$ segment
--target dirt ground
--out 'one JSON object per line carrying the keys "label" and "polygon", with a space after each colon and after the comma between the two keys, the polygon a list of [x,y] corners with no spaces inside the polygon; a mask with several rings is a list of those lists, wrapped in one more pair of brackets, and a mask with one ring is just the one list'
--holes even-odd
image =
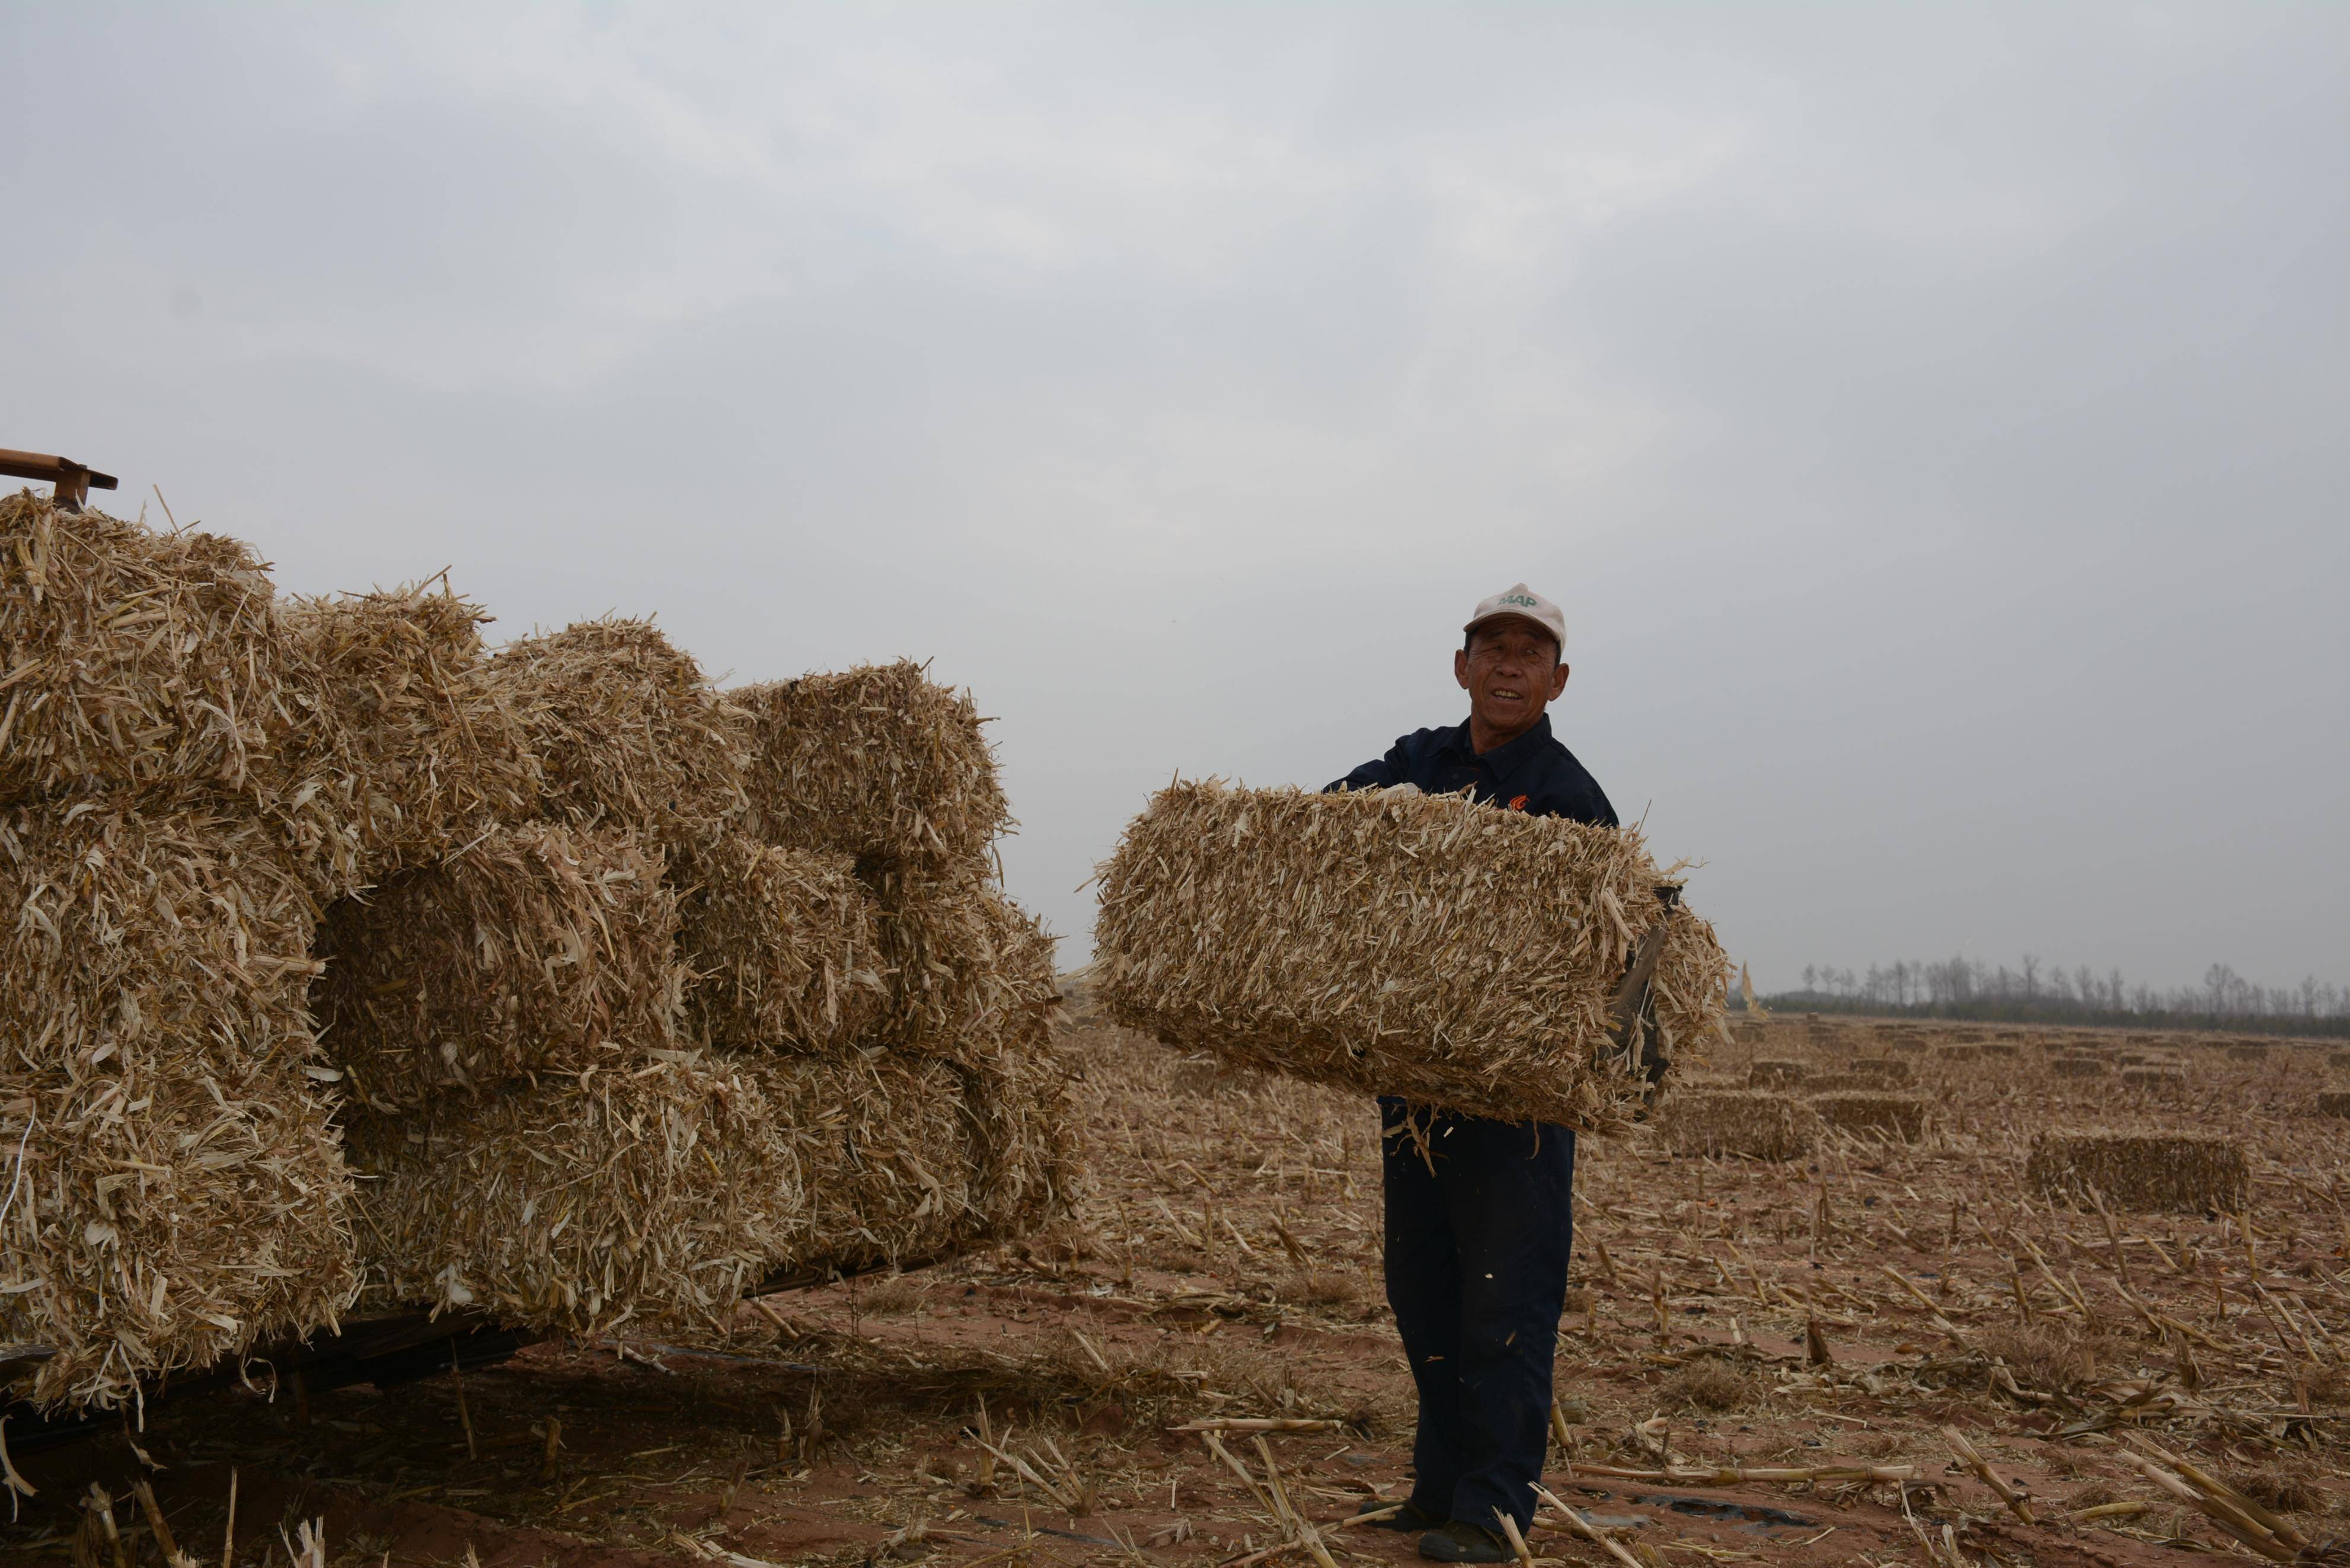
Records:
{"label": "dirt ground", "polygon": [[[648,1341],[535,1345],[504,1364],[384,1388],[240,1389],[154,1405],[142,1429],[15,1458],[26,1487],[0,1548],[12,1561],[144,1565],[164,1557],[133,1488],[143,1475],[183,1556],[220,1564],[234,1490],[234,1563],[611,1567],[632,1563],[1242,1563],[1413,1560],[1410,1539],[1336,1521],[1408,1490],[1413,1397],[1381,1291],[1377,1110],[1360,1098],[1189,1063],[1079,1014],[1069,1039],[1083,1059],[1091,1189],[1072,1225],[1024,1247],[745,1304],[729,1351],[681,1351]],[[2102,1067],[2057,1076],[2048,1044],[2007,1031],[2013,1056],[1980,1056],[1958,1036],[1784,1021],[1712,1055],[1711,1081],[1743,1084],[1755,1056],[1842,1077],[1872,1056],[1896,1060],[1929,1114],[1918,1137],[1828,1131],[1798,1160],[1674,1158],[1661,1131],[1581,1150],[1575,1281],[1558,1347],[1559,1423],[1547,1482],[1606,1542],[1544,1514],[1528,1552],[1547,1562],[2135,1564],[2245,1550],[2126,1460],[2142,1439],[2234,1484],[2302,1539],[2324,1540],[2350,1493],[2350,1313],[2343,1174],[2350,1122],[2314,1114],[2330,1052],[2281,1042],[2266,1052],[2102,1037]],[[2250,1146],[2253,1195],[2242,1212],[2121,1213],[2049,1203],[2025,1184],[2033,1135],[2097,1125],[2221,1131]],[[2122,1055],[2177,1056],[2184,1080],[2124,1085]],[[1846,1471],[1780,1481],[1723,1476],[1726,1467]],[[1973,1445],[2013,1505],[1960,1460],[1946,1428]],[[1273,1433],[1173,1431],[1191,1423],[1291,1422]]]}

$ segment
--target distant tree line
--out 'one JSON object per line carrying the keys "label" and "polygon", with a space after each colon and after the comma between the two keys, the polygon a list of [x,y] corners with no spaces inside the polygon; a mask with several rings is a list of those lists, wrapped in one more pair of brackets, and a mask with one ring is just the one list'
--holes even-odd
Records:
{"label": "distant tree line", "polygon": [[2027,953],[2017,969],[1960,957],[1941,961],[1911,961],[1871,966],[1865,975],[1830,966],[1806,966],[1801,988],[1761,998],[1765,1007],[1791,1011],[1867,1012],[1966,1019],[2336,1035],[2350,1033],[2350,987],[2322,983],[2313,976],[2291,987],[2255,984],[2224,963],[2211,965],[2201,985],[2164,990],[2127,981],[2117,968],[2100,976],[2085,965],[2067,970]]}

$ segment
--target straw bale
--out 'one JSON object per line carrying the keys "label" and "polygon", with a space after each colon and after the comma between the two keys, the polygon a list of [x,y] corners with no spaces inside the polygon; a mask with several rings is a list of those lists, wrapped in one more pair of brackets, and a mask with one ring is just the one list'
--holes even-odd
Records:
{"label": "straw bale", "polygon": [[674,852],[703,846],[743,812],[745,751],[742,715],[721,697],[690,656],[673,647],[650,621],[606,618],[510,643],[491,660],[491,672],[531,740],[544,775],[544,809],[552,819],[581,826],[617,826],[642,830]]}
{"label": "straw bale", "polygon": [[2088,1131],[2041,1134],[2034,1137],[2026,1167],[2026,1181],[2043,1197],[2087,1204],[2093,1190],[2110,1205],[2137,1211],[2241,1212],[2250,1192],[2250,1162],[2241,1141],[2208,1134]]}
{"label": "straw bale", "polygon": [[2269,1054],[2269,1047],[2265,1043],[2240,1041],[2227,1046],[2226,1054],[2230,1060],[2244,1062],[2258,1062],[2265,1059]]}
{"label": "straw bale", "polygon": [[1036,919],[1003,895],[999,884],[978,875],[949,875],[934,878],[893,872],[880,880],[880,949],[891,992],[880,1036],[897,1050],[966,1061],[979,1060],[1016,1041],[1021,1050],[1047,1036],[1059,1016],[1060,999],[1054,954],[1055,940]]}
{"label": "straw bale", "polygon": [[2327,1058],[2327,1064],[2331,1069],[2338,1071],[2350,1070],[2350,1051],[2335,1050],[2330,1052]]}
{"label": "straw bale", "polygon": [[974,865],[1012,825],[981,719],[970,696],[930,681],[922,665],[903,661],[738,689],[728,695],[747,715],[752,742],[747,778],[749,830],[770,843],[937,869]]}
{"label": "straw bale", "polygon": [[1960,1064],[1979,1060],[1991,1047],[1986,1045],[1952,1044],[1937,1047],[1935,1054],[1936,1062],[1945,1064]]}
{"label": "straw bale", "polygon": [[1914,1075],[1911,1064],[1904,1060],[1882,1057],[1856,1057],[1848,1064],[1850,1072],[1856,1076],[1888,1085],[1907,1084],[1912,1081]]}
{"label": "straw bale", "polygon": [[2142,1065],[2126,1068],[2120,1075],[2120,1080],[2124,1086],[2144,1090],[2160,1091],[2184,1087],[2187,1081],[2184,1070],[2169,1065]]}
{"label": "straw bale", "polygon": [[772,847],[737,832],[729,832],[687,864],[680,879],[681,948],[692,974],[685,994],[687,1030],[703,1042],[730,1050],[832,1051],[871,1041],[882,1021],[887,1000],[874,900],[844,857]]}
{"label": "straw bale", "polygon": [[1045,1036],[1036,1036],[950,1064],[962,1084],[978,1162],[973,1182],[974,1239],[1006,1240],[1025,1235],[1060,1220],[1072,1211],[1085,1172],[1078,1152],[1075,1065]]}
{"label": "straw bale", "polygon": [[94,789],[201,784],[238,793],[254,787],[253,763],[275,748],[292,719],[284,680],[284,647],[265,566],[234,540],[203,533],[162,534],[92,511],[64,513],[27,491],[0,500],[0,669],[6,675],[0,702],[0,802]]}
{"label": "straw bale", "polygon": [[869,1051],[837,1057],[716,1055],[669,1051],[631,1070],[594,1069],[476,1099],[442,1101],[414,1115],[355,1116],[348,1133],[353,1163],[366,1176],[359,1203],[367,1303],[484,1307],[506,1323],[546,1332],[598,1333],[631,1324],[687,1339],[723,1337],[743,1293],[775,1272],[921,1261],[949,1250],[973,1226],[972,1127],[955,1068]]}
{"label": "straw bale", "polygon": [[1794,1060],[1763,1058],[1754,1060],[1750,1068],[1749,1085],[1757,1089],[1789,1085],[1803,1083],[1807,1074],[1804,1064]]}
{"label": "straw bale", "polygon": [[352,1097],[379,1110],[415,1106],[453,1090],[478,1092],[520,1074],[578,1069],[674,1042],[686,972],[675,951],[676,895],[663,883],[661,853],[630,832],[526,824],[490,833],[445,863],[398,875],[368,898],[344,899],[330,908],[317,943],[327,971],[313,994],[324,1049],[347,1074]]}
{"label": "straw bale", "polygon": [[1678,1094],[1670,1098],[1661,1117],[1662,1129],[1675,1156],[1737,1156],[1777,1161],[1795,1159],[1811,1152],[1818,1119],[1805,1103],[1784,1095],[1735,1091]]}
{"label": "straw bale", "polygon": [[500,682],[493,680],[479,628],[491,618],[480,607],[445,589],[419,584],[393,591],[290,600],[283,611],[298,701],[307,712],[293,747],[290,772],[328,792],[357,828],[361,879],[371,884],[398,870],[440,859],[495,824],[526,819],[536,812],[540,785],[537,760]]}
{"label": "straw bale", "polygon": [[2325,1116],[2350,1117],[2350,1090],[2328,1090],[2319,1092],[2316,1101],[2316,1114]]}
{"label": "straw bale", "polygon": [[2090,1056],[2060,1056],[2050,1060],[2047,1065],[2052,1075],[2061,1077],[2089,1077],[2105,1075],[2108,1071],[2108,1064],[2101,1058]]}
{"label": "straw bale", "polygon": [[216,795],[149,796],[140,804],[119,795],[84,797],[65,810],[28,807],[0,811],[0,1040],[26,1068],[113,1062],[121,1072],[140,1071],[183,1057],[214,1063],[223,1073],[265,1063],[302,1064],[314,1053],[303,994],[318,969],[309,951],[317,915],[307,886],[268,829]]}
{"label": "straw bale", "polygon": [[[1357,1090],[1401,1095],[1430,1107],[1611,1133],[1632,1124],[1653,1091],[1644,1063],[1609,1039],[1611,996],[1638,936],[1666,919],[1656,867],[1638,833],[1495,810],[1466,799],[1396,790],[1309,794],[1293,789],[1249,790],[1213,782],[1176,784],[1156,795],[1104,867],[1097,945],[1104,994],[1115,1020],[1175,1045]],[[1688,911],[1673,913],[1655,985],[1659,1043],[1667,1060],[1720,1038],[1728,969],[1709,926]]]}
{"label": "straw bale", "polygon": [[1826,1124],[1844,1131],[1894,1134],[1903,1142],[1914,1142],[1922,1133],[1928,1103],[1918,1096],[1856,1092],[1843,1092],[1815,1096],[1808,1103]]}
{"label": "straw bale", "polygon": [[57,1351],[19,1393],[39,1405],[113,1407],[134,1399],[139,1379],[245,1353],[265,1339],[333,1324],[358,1285],[345,1210],[352,1188],[328,1112],[294,1066],[248,1063],[241,1070],[193,1055],[62,1061],[27,1068],[19,1051],[0,1070],[0,1139],[5,1139],[11,1201],[0,1224],[0,1342],[40,1344]]}

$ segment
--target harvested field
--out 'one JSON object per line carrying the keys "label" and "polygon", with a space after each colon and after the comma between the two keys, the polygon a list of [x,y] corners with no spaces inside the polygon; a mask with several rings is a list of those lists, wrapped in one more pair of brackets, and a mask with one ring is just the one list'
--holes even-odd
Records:
{"label": "harvested field", "polygon": [[499,823],[528,820],[536,811],[540,788],[539,763],[500,682],[492,680],[480,627],[491,618],[482,607],[442,587],[419,585],[394,591],[291,600],[283,610],[296,700],[304,715],[285,769],[290,781],[319,785],[358,830],[359,880],[371,885],[400,870],[438,861]]}
{"label": "harvested field", "polygon": [[674,1045],[686,972],[674,951],[679,919],[659,852],[628,832],[530,825],[487,833],[449,862],[401,874],[367,897],[338,901],[321,926],[317,950],[326,971],[312,994],[324,1051],[344,1072],[350,1098],[378,1110],[419,1106],[448,1093],[478,1094],[524,1074],[639,1065],[645,1049]]}
{"label": "harvested field", "polygon": [[744,809],[743,715],[723,699],[691,656],[673,647],[650,621],[614,618],[586,622],[510,643],[490,661],[494,682],[529,737],[544,774],[544,808],[555,820],[583,827],[615,826],[642,831],[674,853],[689,853],[708,844]]}
{"label": "harvested field", "polygon": [[979,863],[1012,822],[972,697],[931,682],[923,666],[902,661],[738,689],[727,698],[747,715],[750,741],[747,828],[768,842],[938,873]]}
{"label": "harvested field", "polygon": [[[1720,1042],[1728,965],[1706,924],[1660,901],[1659,874],[1638,834],[1493,810],[1461,798],[1396,790],[1317,794],[1201,783],[1170,785],[1130,826],[1104,870],[1097,944],[1103,995],[1114,1019],[1173,1045],[1357,1089],[1400,1095],[1430,1106],[1608,1132],[1630,1127],[1652,1092],[1647,1064],[1609,1038],[1610,1000],[1637,942],[1654,927],[1667,932],[1655,985],[1660,1051],[1668,1058]],[[1524,902],[1505,913],[1485,890],[1513,887]]]}
{"label": "harvested field", "polygon": [[698,1038],[728,1050],[819,1053],[846,1048],[875,1039],[889,1002],[875,904],[847,857],[777,848],[731,831],[683,867],[679,903],[681,949],[693,977],[685,995],[688,1028]]}
{"label": "harvested field", "polygon": [[2035,1137],[2026,1176],[2036,1191],[2053,1200],[2093,1203],[2099,1200],[2130,1211],[2234,1212],[2241,1210],[2249,1192],[2249,1165],[2243,1146],[2234,1138],[2191,1133],[2135,1133],[2097,1131],[2043,1135]]}
{"label": "harvested field", "polygon": [[1783,1095],[1732,1091],[1676,1094],[1663,1115],[1663,1126],[1673,1154],[1683,1156],[1733,1156],[1779,1161],[1794,1159],[1811,1152],[1817,1118],[1805,1103]]}
{"label": "harvested field", "polygon": [[[1408,1487],[1411,1397],[1380,1293],[1378,1115],[1362,1096],[1263,1075],[1183,1080],[1183,1058],[1107,1027],[1082,992],[1068,1038],[1081,1074],[1070,1088],[1092,1168],[1070,1222],[1045,1236],[920,1272],[775,1297],[738,1312],[716,1356],[622,1324],[601,1339],[539,1344],[507,1363],[382,1388],[242,1389],[151,1407],[138,1442],[167,1469],[151,1478],[169,1526],[212,1561],[236,1468],[241,1568],[278,1549],[275,1521],[324,1517],[332,1561],[422,1568],[476,1558],[488,1568],[638,1568],[723,1552],[767,1563],[1221,1563],[1274,1548],[1278,1568],[1312,1560],[1188,1422],[1290,1422],[1261,1436],[1296,1505],[1337,1554],[1412,1563],[1410,1540],[1333,1527],[1362,1501]],[[2251,1199],[2241,1213],[2115,1216],[2042,1201],[2022,1179],[2032,1129],[2082,1127],[2109,1112],[2110,1085],[2057,1078],[2033,1060],[2009,1075],[1959,1075],[1929,1090],[1938,1111],[1914,1145],[1826,1130],[1798,1166],[1669,1155],[1663,1126],[1582,1146],[1575,1262],[1557,1370],[1563,1436],[1545,1482],[1624,1544],[1672,1563],[1930,1563],[1909,1523],[1977,1563],[2147,1568],[2232,1548],[2215,1524],[2122,1458],[2138,1438],[2271,1501],[2282,1523],[2314,1537],[2342,1529],[2338,1436],[2350,1396],[2334,1353],[2350,1320],[2350,1284],[2337,1254],[2350,1126],[2309,1113],[2327,1078],[2322,1052],[2279,1045],[2259,1064],[2199,1058],[2188,1094],[2245,1138]],[[36,1495],[23,1499],[26,1560],[69,1562],[93,1480],[120,1501],[142,1472],[119,1439],[14,1457]],[[1539,1558],[1594,1565],[1617,1560],[1545,1516],[1530,1542]],[[2033,1515],[2027,1523],[1954,1452],[1953,1428]],[[1801,1038],[1772,1023],[1756,1054],[1813,1062]],[[1252,1432],[1217,1435],[1263,1480]]]}

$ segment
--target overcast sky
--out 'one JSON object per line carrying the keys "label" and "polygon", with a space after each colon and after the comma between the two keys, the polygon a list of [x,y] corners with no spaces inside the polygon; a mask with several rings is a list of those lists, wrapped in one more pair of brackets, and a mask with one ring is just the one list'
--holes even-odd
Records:
{"label": "overcast sky", "polygon": [[0,3],[0,162],[11,226],[0,256],[0,445],[62,452],[121,475],[117,510],[155,505],[256,542],[291,590],[366,587],[448,567],[510,635],[611,609],[643,614],[738,681],[911,654],[980,696],[1024,829],[1005,848],[1011,888],[1085,953],[1090,869],[1152,788],[1177,774],[1319,785],[1409,731],[1464,716],[1450,661],[1468,607],[1521,577],[1565,605],[1573,672],[1557,730],[1664,857],[1703,859],[1690,896],[1770,991],[1810,963],[2031,952],[2171,985],[2221,960],[2261,981],[2350,980],[2350,9],[2339,5],[1511,7],[74,6]]}

